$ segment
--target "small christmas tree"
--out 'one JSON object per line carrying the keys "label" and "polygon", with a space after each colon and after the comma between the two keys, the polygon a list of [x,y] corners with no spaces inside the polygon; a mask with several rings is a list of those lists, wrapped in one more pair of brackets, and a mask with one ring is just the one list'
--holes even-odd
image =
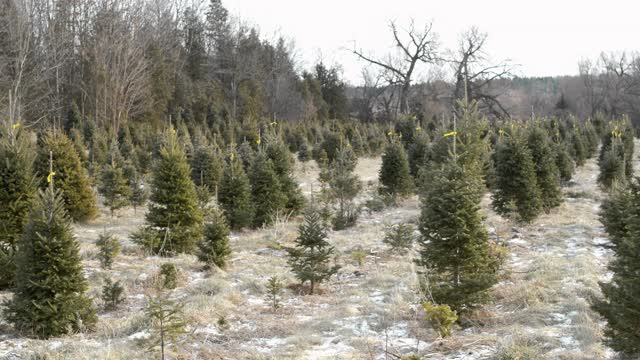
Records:
{"label": "small christmas tree", "polygon": [[555,144],[555,156],[556,166],[558,167],[560,178],[565,183],[571,180],[575,169],[575,166],[572,158],[567,148],[566,144]]}
{"label": "small christmas tree", "polygon": [[27,137],[22,134],[21,129],[11,129],[8,137],[0,137],[0,205],[0,243],[0,268],[4,270],[0,272],[0,290],[9,287],[13,284],[15,272],[14,254],[28,218],[29,210],[36,193],[36,182],[33,172],[33,165],[35,152]]}
{"label": "small christmas tree", "polygon": [[428,136],[426,135],[424,131],[420,131],[416,136],[413,142],[409,146],[408,153],[407,155],[410,167],[410,172],[414,179],[418,179],[419,170],[427,163],[429,151],[430,144]]}
{"label": "small christmas tree", "polygon": [[266,295],[267,300],[271,305],[272,311],[276,312],[281,306],[280,302],[282,289],[284,288],[282,281],[276,276],[272,276],[268,279],[266,287],[267,291],[267,297]]}
{"label": "small christmas tree", "polygon": [[229,245],[229,229],[225,219],[219,210],[214,208],[210,212],[207,217],[207,221],[205,224],[203,240],[199,244],[199,248],[198,259],[209,266],[214,265],[220,268],[224,267],[228,258],[231,253],[231,249]]}
{"label": "small christmas tree", "polygon": [[86,328],[92,328],[97,320],[91,299],[86,296],[87,284],[83,274],[78,242],[73,235],[71,220],[67,214],[61,194],[51,186],[45,191],[40,191],[34,203],[26,229],[18,247],[17,259],[16,284],[14,296],[6,305],[5,318],[19,330],[40,338],[45,338],[67,334],[70,330],[77,331]]}
{"label": "small christmas tree", "polygon": [[397,224],[387,228],[383,242],[384,243],[390,246],[391,250],[398,252],[403,253],[412,248],[414,238],[414,234],[413,236],[414,228],[409,224]]}
{"label": "small christmas tree", "polygon": [[419,240],[420,256],[415,262],[424,267],[425,279],[423,289],[429,300],[438,304],[445,304],[460,313],[486,301],[488,297],[488,290],[498,282],[498,271],[503,260],[499,255],[502,251],[501,247],[491,243],[482,222],[480,211],[480,202],[483,190],[483,182],[478,173],[468,171],[458,165],[453,158],[438,168],[434,167],[424,176],[425,185],[421,197],[421,214],[419,228],[421,236]]}
{"label": "small christmas tree", "polygon": [[120,242],[117,237],[110,233],[106,232],[100,234],[96,242],[96,246],[98,247],[99,251],[97,256],[100,262],[103,269],[111,269],[115,258],[120,252],[121,247]]}
{"label": "small christmas tree", "polygon": [[159,347],[160,353],[160,359],[164,360],[167,347],[174,345],[180,335],[185,334],[187,324],[184,318],[183,303],[162,298],[154,299],[149,298],[145,313],[151,324],[150,336],[145,342],[149,351],[156,351]]}
{"label": "small christmas tree", "polygon": [[304,221],[299,228],[299,235],[295,242],[296,247],[287,249],[289,256],[289,263],[290,267],[302,284],[308,281],[310,282],[310,294],[313,294],[317,284],[327,280],[338,271],[339,267],[337,265],[331,266],[329,263],[335,251],[333,247],[327,241],[327,235],[325,227],[319,212],[314,208],[309,208],[304,215]]}
{"label": "small christmas tree", "polygon": [[[362,186],[358,176],[354,172],[357,163],[357,159],[353,153],[348,147],[343,147],[337,153],[336,158],[327,168],[325,177],[328,179],[328,197],[331,201],[336,202],[338,207],[333,226],[335,230],[340,230],[355,225],[358,215],[359,210],[355,207],[353,200],[361,190]],[[321,180],[323,175],[321,171]]]}
{"label": "small christmas tree", "polygon": [[60,132],[48,133],[41,139],[38,154],[36,160],[36,168],[41,177],[41,189],[48,186],[47,178],[50,173],[50,158],[54,161],[51,167],[55,173],[56,189],[60,190],[62,196],[64,200],[65,208],[71,218],[75,221],[85,221],[94,218],[97,214],[96,200],[91,188],[89,179],[85,170],[82,166],[80,159],[74,148],[73,144],[67,136]]}
{"label": "small christmas tree", "polygon": [[286,197],[286,211],[294,215],[296,214],[304,207],[304,197],[301,191],[293,177],[293,158],[287,147],[281,139],[275,133],[271,133],[266,136],[266,145],[265,152],[274,165],[274,170],[278,178],[280,185],[282,194]]}
{"label": "small christmas tree", "polygon": [[123,173],[123,169],[114,161],[112,163],[105,166],[101,173],[100,185],[98,189],[100,193],[104,198],[104,204],[110,211],[112,218],[114,214],[114,211],[120,209],[129,205],[132,194],[132,189]]}
{"label": "small christmas tree", "polygon": [[529,131],[527,142],[535,167],[537,184],[540,190],[542,208],[548,212],[553,208],[559,206],[562,200],[562,194],[560,188],[560,181],[559,173],[554,156],[553,150],[550,145],[546,131],[539,126],[534,125]]}
{"label": "small christmas tree", "polygon": [[251,185],[243,166],[242,161],[233,153],[229,156],[229,160],[224,169],[223,177],[220,184],[218,192],[218,200],[231,229],[238,230],[253,225],[254,211],[251,194]]}
{"label": "small christmas tree", "polygon": [[191,172],[184,152],[178,144],[175,133],[169,132],[166,145],[162,149],[153,173],[151,201],[146,218],[146,226],[132,235],[133,241],[155,253],[170,255],[178,253],[190,253],[194,251],[198,242],[201,238],[203,217],[201,210],[198,206],[195,186],[190,177]]}
{"label": "small christmas tree", "polygon": [[191,160],[191,176],[194,183],[199,186],[206,186],[213,194],[218,189],[219,183],[222,177],[224,161],[218,150],[212,146],[202,144],[197,147]]}
{"label": "small christmas tree", "polygon": [[123,295],[124,291],[124,287],[121,285],[120,281],[113,282],[111,278],[107,278],[103,286],[102,291],[102,295],[101,297],[105,305],[104,306],[106,310],[115,310],[119,304],[124,301]]}
{"label": "small christmas tree", "polygon": [[413,189],[413,181],[410,172],[409,163],[404,148],[400,142],[396,140],[392,140],[387,146],[382,157],[382,164],[379,173],[380,193],[390,195],[393,197],[409,195]]}
{"label": "small christmas tree", "polygon": [[514,131],[510,136],[505,136],[496,146],[493,157],[495,179],[492,205],[496,212],[504,216],[510,216],[514,210],[514,204],[518,219],[523,222],[530,222],[538,216],[542,209],[540,190],[537,182],[535,164],[529,149],[518,132]]}
{"label": "small christmas tree", "polygon": [[276,173],[272,162],[264,151],[258,151],[249,172],[249,177],[252,189],[252,197],[255,210],[255,214],[253,226],[258,227],[271,224],[277,214],[285,209],[287,200],[286,195],[282,193],[280,182]]}

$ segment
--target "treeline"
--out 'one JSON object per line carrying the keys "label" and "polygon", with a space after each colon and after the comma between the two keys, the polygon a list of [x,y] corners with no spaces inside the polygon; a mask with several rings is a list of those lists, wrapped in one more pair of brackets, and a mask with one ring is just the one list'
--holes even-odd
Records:
{"label": "treeline", "polygon": [[205,125],[210,128],[237,126],[254,129],[258,121],[268,119],[272,121],[346,118],[347,103],[338,69],[319,63],[309,72],[300,72],[296,65],[292,46],[284,38],[266,39],[253,27],[238,19],[232,19],[220,0],[185,4],[168,1],[108,1],[61,0],[51,2],[29,1],[4,1],[0,7],[0,105],[8,116],[3,121],[26,123],[30,126],[74,128],[78,121],[87,121],[114,134],[130,122],[143,122],[156,128],[170,117],[177,123],[182,121],[190,126]]}

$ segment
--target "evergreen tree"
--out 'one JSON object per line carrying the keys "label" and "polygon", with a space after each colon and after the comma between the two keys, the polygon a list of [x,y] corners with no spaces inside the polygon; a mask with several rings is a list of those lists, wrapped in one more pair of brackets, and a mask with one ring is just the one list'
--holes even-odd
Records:
{"label": "evergreen tree", "polygon": [[425,268],[426,272],[425,292],[432,297],[432,302],[448,305],[459,313],[467,310],[487,300],[489,288],[498,282],[498,273],[502,260],[499,255],[501,248],[490,242],[480,214],[480,202],[483,190],[483,181],[476,172],[471,172],[458,165],[453,158],[439,167],[431,168],[423,178],[424,184],[421,199],[422,206],[419,228],[421,236],[419,240],[420,254],[417,263]]}
{"label": "evergreen tree", "polygon": [[229,160],[224,169],[223,175],[218,192],[218,200],[231,229],[237,230],[253,225],[254,211],[252,202],[251,185],[243,167],[241,159],[232,153]]}
{"label": "evergreen tree", "polygon": [[183,310],[184,304],[180,302],[165,299],[161,297],[157,299],[149,299],[148,304],[145,310],[145,314],[150,321],[151,327],[150,336],[146,341],[148,351],[155,351],[158,347],[160,351],[160,359],[165,360],[165,350],[169,345],[174,345],[178,337],[186,332],[186,323]]}
{"label": "evergreen tree", "polygon": [[553,150],[549,143],[548,137],[546,133],[540,126],[534,125],[529,131],[527,142],[535,167],[537,184],[540,190],[541,202],[542,208],[548,212],[553,208],[559,206],[562,200],[559,178],[559,172]]}
{"label": "evergreen tree", "polygon": [[604,333],[607,339],[607,343],[613,350],[622,352],[630,358],[637,358],[640,354],[640,334],[638,330],[640,326],[640,304],[637,300],[640,296],[640,282],[638,276],[640,269],[640,210],[640,184],[637,179],[631,183],[628,188],[617,188],[610,198],[604,201],[600,215],[611,242],[610,248],[614,251],[615,257],[607,266],[613,275],[609,283],[600,283],[604,298],[594,302],[593,307],[598,312],[608,321]]}
{"label": "evergreen tree", "polygon": [[409,163],[404,149],[402,145],[399,141],[392,140],[387,146],[382,157],[382,164],[379,173],[380,193],[390,195],[395,198],[397,196],[407,196],[413,191],[413,183],[410,171]]}
{"label": "evergreen tree", "polygon": [[201,145],[197,146],[191,161],[191,177],[194,183],[200,186],[206,186],[211,192],[215,192],[218,188],[220,180],[222,176],[223,168],[223,161],[222,157],[214,146]]}
{"label": "evergreen tree", "polygon": [[295,215],[304,207],[304,197],[301,191],[293,177],[293,157],[282,140],[274,133],[271,133],[266,136],[267,143],[265,151],[272,162],[281,187],[281,191],[286,197],[286,210]]}
{"label": "evergreen tree", "polygon": [[574,150],[572,154],[575,162],[577,166],[583,166],[585,163],[588,156],[588,151],[587,147],[585,143],[585,139],[580,129],[574,124],[574,128],[570,138],[573,146],[572,150]]}
{"label": "evergreen tree", "polygon": [[124,301],[123,295],[124,291],[124,287],[121,285],[120,281],[113,282],[111,278],[107,278],[103,286],[102,291],[102,295],[101,297],[105,305],[104,306],[106,310],[115,310],[119,304]]}
{"label": "evergreen tree", "polygon": [[288,262],[290,267],[302,284],[308,281],[310,282],[310,294],[313,294],[317,284],[327,280],[338,271],[339,267],[337,265],[331,266],[329,263],[335,250],[327,241],[327,235],[325,227],[319,212],[314,208],[310,208],[305,211],[303,223],[299,226],[299,235],[295,242],[296,247],[287,249],[289,257]]}
{"label": "evergreen tree", "polygon": [[191,173],[185,153],[178,144],[175,134],[170,132],[167,138],[167,144],[163,147],[153,172],[152,187],[149,209],[146,215],[146,226],[132,236],[133,241],[147,248],[154,253],[165,255],[193,252],[202,235],[202,229],[203,215],[198,206],[195,186],[190,177]]}
{"label": "evergreen tree", "polygon": [[148,192],[142,177],[136,171],[129,180],[129,185],[131,190],[131,194],[129,200],[134,209],[134,213],[136,212],[138,207],[143,206],[147,202],[148,198]]}
{"label": "evergreen tree", "polygon": [[408,158],[410,168],[410,172],[414,179],[417,179],[418,177],[419,170],[427,163],[430,145],[428,136],[422,130],[415,138],[413,143],[410,144],[407,156]]}
{"label": "evergreen tree", "polygon": [[264,151],[260,150],[255,157],[249,173],[249,178],[251,183],[253,204],[255,209],[255,215],[253,223],[253,227],[258,227],[271,224],[277,214],[285,209],[287,198],[282,192],[280,182],[274,168],[273,163]]}
{"label": "evergreen tree", "polygon": [[516,131],[509,136],[505,136],[496,146],[493,156],[495,178],[492,207],[501,215],[509,215],[515,210],[520,221],[531,222],[542,210],[541,196],[536,177],[536,170],[531,153],[518,132]]}
{"label": "evergreen tree", "polygon": [[96,246],[98,247],[99,251],[97,255],[103,269],[111,269],[115,258],[120,252],[121,247],[119,239],[117,237],[110,233],[105,232],[100,234],[96,242]]}
{"label": "evergreen tree", "polygon": [[78,242],[74,236],[70,219],[66,212],[62,195],[51,186],[45,191],[40,191],[33,206],[25,232],[19,243],[17,257],[16,286],[13,298],[5,304],[7,308],[5,313],[6,319],[18,329],[40,338],[47,338],[68,333],[71,330],[77,331],[83,328],[91,328],[97,320],[91,300],[85,294],[88,286],[83,274]]}
{"label": "evergreen tree", "polygon": [[4,137],[0,137],[0,205],[0,253],[0,279],[0,289],[7,288],[13,284],[15,269],[14,255],[17,249],[17,245],[27,223],[29,210],[36,193],[36,184],[33,172],[34,151],[26,136],[18,129],[16,134],[9,134]]}
{"label": "evergreen tree", "polygon": [[568,150],[566,144],[560,143],[562,144],[555,144],[555,157],[556,165],[559,171],[560,179],[564,182],[570,181],[573,175],[575,168],[573,160],[570,155]]}
{"label": "evergreen tree", "polygon": [[[358,177],[354,172],[357,163],[357,159],[349,147],[339,149],[335,159],[328,167],[326,171],[328,174],[323,176],[328,180],[328,198],[332,201],[337,203],[337,213],[334,219],[333,228],[339,230],[355,225],[358,215],[359,210],[354,205],[353,200],[361,190],[362,185]],[[323,175],[321,171],[321,181]]]}
{"label": "evergreen tree", "polygon": [[229,245],[229,229],[225,219],[218,209],[212,209],[208,217],[204,230],[204,238],[199,244],[199,248],[198,259],[209,266],[214,265],[220,268],[224,267],[228,258],[231,253],[231,249]]}
{"label": "evergreen tree", "polygon": [[599,162],[600,172],[597,179],[599,184],[606,190],[611,189],[614,184],[622,184],[626,182],[624,158],[624,150],[621,144],[610,146],[607,152],[604,153],[604,157]]}
{"label": "evergreen tree", "polygon": [[112,218],[115,211],[129,205],[132,194],[132,189],[124,175],[123,170],[113,159],[111,164],[107,164],[103,169],[101,173],[100,185],[98,189],[100,193],[104,198],[104,204],[110,211]]}
{"label": "evergreen tree", "polygon": [[50,151],[53,159],[53,168],[56,189],[60,190],[68,215],[75,221],[85,221],[94,218],[97,214],[96,200],[91,188],[89,180],[85,170],[82,166],[80,159],[74,148],[72,143],[68,137],[59,131],[55,133],[48,133],[41,139],[36,160],[36,169],[41,177],[41,188],[48,186],[47,179],[50,167]]}

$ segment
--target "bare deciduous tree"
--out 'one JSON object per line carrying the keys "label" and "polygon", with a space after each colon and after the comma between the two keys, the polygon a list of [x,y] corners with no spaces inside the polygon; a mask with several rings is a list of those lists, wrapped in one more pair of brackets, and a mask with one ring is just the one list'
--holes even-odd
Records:
{"label": "bare deciduous tree", "polygon": [[416,28],[414,21],[411,21],[408,29],[404,31],[404,36],[399,33],[398,27],[394,21],[391,21],[389,25],[394,38],[395,46],[399,49],[398,54],[389,54],[385,59],[376,59],[371,56],[365,55],[363,51],[354,48],[352,52],[361,59],[382,68],[385,77],[389,86],[394,87],[399,86],[399,112],[405,114],[409,110],[408,100],[413,78],[417,67],[420,63],[433,64],[439,60],[437,55],[438,45],[436,36],[432,29],[432,23],[428,23],[421,29]]}

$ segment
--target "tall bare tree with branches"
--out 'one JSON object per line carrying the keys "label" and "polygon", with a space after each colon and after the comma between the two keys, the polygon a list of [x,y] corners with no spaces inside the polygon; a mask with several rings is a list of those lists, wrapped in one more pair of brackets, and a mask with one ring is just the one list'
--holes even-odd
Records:
{"label": "tall bare tree with branches", "polygon": [[413,78],[418,64],[435,64],[439,59],[437,54],[438,48],[437,36],[432,30],[432,23],[426,23],[422,29],[416,28],[415,22],[412,20],[408,28],[401,34],[395,21],[391,21],[389,25],[394,38],[395,46],[399,49],[398,54],[388,54],[385,58],[377,59],[371,56],[365,54],[362,50],[354,48],[352,51],[357,57],[381,68],[390,87],[399,87],[399,111],[403,114],[409,111],[408,100]]}

